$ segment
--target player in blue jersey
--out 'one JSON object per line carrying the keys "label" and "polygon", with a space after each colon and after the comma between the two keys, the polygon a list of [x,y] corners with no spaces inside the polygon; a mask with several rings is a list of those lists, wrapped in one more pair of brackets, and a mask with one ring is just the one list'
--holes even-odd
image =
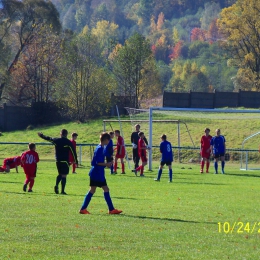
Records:
{"label": "player in blue jersey", "polygon": [[108,145],[108,144],[110,140],[110,135],[107,133],[102,133],[100,137],[100,143],[96,148],[94,152],[94,155],[91,163],[92,167],[89,173],[90,179],[90,189],[88,193],[86,195],[83,203],[81,208],[79,212],[81,214],[90,214],[87,208],[91,200],[91,199],[95,192],[97,187],[99,187],[103,189],[104,193],[104,197],[109,209],[109,214],[120,214],[122,211],[114,208],[110,195],[108,186],[107,185],[105,177],[105,167],[109,167],[111,166],[111,162],[106,162],[105,164],[104,146]]}
{"label": "player in blue jersey", "polygon": [[113,163],[113,140],[112,140],[114,137],[114,132],[110,132],[109,135],[110,133],[110,138],[111,138],[107,146],[106,147],[104,152],[106,157],[106,161],[107,163],[111,162],[111,164],[110,168],[111,174],[114,174],[113,168],[114,170]]}
{"label": "player in blue jersey", "polygon": [[216,129],[216,136],[212,137],[210,144],[210,148],[215,160],[214,166],[215,168],[215,174],[218,174],[218,161],[220,158],[221,162],[222,170],[222,174],[224,174],[225,158],[226,146],[225,142],[226,143],[225,137],[222,135],[219,134],[221,133],[220,129]]}
{"label": "player in blue jersey", "polygon": [[162,142],[160,144],[160,151],[162,155],[161,160],[160,166],[159,168],[158,175],[156,179],[153,180],[158,181],[160,181],[161,176],[163,167],[166,164],[168,166],[169,170],[169,182],[172,182],[172,169],[173,155],[171,143],[167,141],[167,137],[164,133],[161,137]]}

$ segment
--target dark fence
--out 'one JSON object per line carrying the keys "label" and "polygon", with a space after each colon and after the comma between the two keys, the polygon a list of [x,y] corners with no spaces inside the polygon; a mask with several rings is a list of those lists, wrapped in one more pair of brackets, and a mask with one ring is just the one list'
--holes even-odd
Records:
{"label": "dark fence", "polygon": [[61,116],[59,113],[59,110],[54,103],[32,103],[31,107],[10,106],[5,104],[0,109],[0,131],[13,131],[27,128],[30,125],[39,125],[57,123],[65,120],[66,118]]}
{"label": "dark fence", "polygon": [[260,92],[250,91],[240,91],[238,92],[218,92],[216,91],[212,93],[199,92],[179,93],[168,92],[164,92],[163,97],[163,107],[191,108],[210,108],[233,107],[258,108],[260,108]]}

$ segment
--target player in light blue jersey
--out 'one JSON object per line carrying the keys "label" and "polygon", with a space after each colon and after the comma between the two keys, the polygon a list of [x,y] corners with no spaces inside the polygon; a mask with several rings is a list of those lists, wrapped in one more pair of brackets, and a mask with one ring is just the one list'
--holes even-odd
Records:
{"label": "player in light blue jersey", "polygon": [[169,170],[169,182],[172,182],[172,169],[173,155],[171,143],[167,141],[167,137],[164,133],[161,137],[162,142],[160,144],[160,151],[162,155],[161,160],[161,161],[157,177],[157,178],[153,180],[158,181],[160,181],[161,176],[163,167],[166,164],[168,166]]}
{"label": "player in light blue jersey", "polygon": [[211,151],[213,154],[215,161],[214,165],[215,169],[215,174],[218,174],[218,161],[220,158],[221,162],[222,170],[222,174],[224,174],[225,158],[226,146],[225,142],[226,143],[225,137],[222,135],[220,135],[220,129],[216,129],[216,136],[212,137],[210,144],[211,145],[210,147]]}

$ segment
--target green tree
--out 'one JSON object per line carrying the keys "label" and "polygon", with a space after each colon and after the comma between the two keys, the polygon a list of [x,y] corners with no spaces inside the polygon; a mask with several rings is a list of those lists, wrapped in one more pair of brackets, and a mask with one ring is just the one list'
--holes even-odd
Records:
{"label": "green tree", "polygon": [[[260,39],[260,22],[259,18],[260,14],[260,1],[256,0],[247,0],[249,1],[238,0],[235,4],[230,7],[223,9],[220,15],[220,19],[218,21],[218,26],[224,38],[223,45],[229,53],[231,59],[235,65],[244,70],[243,76],[248,75],[248,80],[254,84],[254,89],[260,90],[260,49],[259,45]],[[245,73],[246,69],[248,71]]]}
{"label": "green tree", "polygon": [[[41,24],[51,25],[52,30],[56,32],[56,33],[60,31],[61,27],[59,20],[59,15],[57,10],[53,4],[49,1],[39,0],[25,0],[21,2],[17,0],[2,0],[1,3],[3,7],[3,12],[7,20],[9,20],[9,24],[7,27],[6,23],[0,23],[1,28],[0,31],[5,31],[4,35],[8,35],[12,41],[12,60],[9,61],[9,65],[6,69],[0,83],[0,98],[2,98],[2,94],[5,86],[7,82],[8,78],[22,53],[34,36],[34,32]],[[10,40],[6,42],[2,41],[2,43],[6,45],[11,44]]]}
{"label": "green tree", "polygon": [[82,34],[77,36],[66,44],[62,59],[59,65],[60,69],[59,80],[57,87],[59,91],[58,99],[61,103],[65,102],[69,109],[69,115],[73,118],[81,121],[101,115],[110,108],[109,100],[115,84],[111,76],[107,70],[103,68],[103,64],[101,54],[101,49],[97,38],[89,34]]}
{"label": "green tree", "polygon": [[118,84],[118,94],[129,97],[131,102],[135,107],[139,107],[141,101],[144,96],[148,96],[153,93],[155,88],[160,94],[161,90],[161,85],[158,80],[154,79],[154,83],[149,80],[153,72],[153,77],[155,76],[159,78],[159,74],[158,74],[152,53],[150,47],[150,43],[141,35],[136,33],[126,41],[124,46],[118,48],[115,54],[112,59],[113,72],[117,80]]}

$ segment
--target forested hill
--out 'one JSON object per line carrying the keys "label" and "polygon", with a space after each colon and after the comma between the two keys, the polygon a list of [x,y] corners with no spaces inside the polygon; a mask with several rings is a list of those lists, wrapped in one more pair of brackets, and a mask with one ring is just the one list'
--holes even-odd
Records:
{"label": "forested hill", "polygon": [[[160,13],[163,13],[165,19],[170,23],[174,23],[174,19],[195,15],[198,11],[202,12],[206,5],[216,4],[221,9],[229,6],[235,3],[235,0],[166,0],[52,0],[59,12],[62,23],[64,27],[72,30],[81,31],[86,24],[90,28],[96,25],[97,21],[106,20],[118,24],[121,31],[127,30],[129,34],[132,31],[137,29],[144,30],[143,33],[148,32],[144,28],[149,25],[152,17],[157,18]],[[196,20],[193,24],[186,24],[192,27],[199,25]]]}

